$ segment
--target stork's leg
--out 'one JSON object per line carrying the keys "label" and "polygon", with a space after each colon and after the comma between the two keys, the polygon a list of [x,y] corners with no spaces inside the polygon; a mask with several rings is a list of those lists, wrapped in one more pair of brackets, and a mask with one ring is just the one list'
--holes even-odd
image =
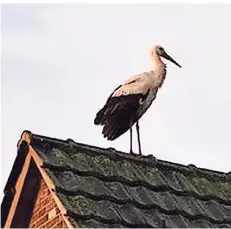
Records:
{"label": "stork's leg", "polygon": [[138,120],[136,124],[137,135],[138,141],[139,151],[139,155],[142,155],[141,149],[140,136],[139,129],[139,125]]}
{"label": "stork's leg", "polygon": [[135,153],[133,153],[132,144],[132,126],[130,129],[130,153],[133,154]]}

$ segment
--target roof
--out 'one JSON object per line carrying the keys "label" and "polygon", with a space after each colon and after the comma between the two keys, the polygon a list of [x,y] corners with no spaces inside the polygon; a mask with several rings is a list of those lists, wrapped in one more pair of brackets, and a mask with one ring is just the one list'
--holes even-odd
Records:
{"label": "roof", "polygon": [[[225,173],[199,168],[193,165],[186,166],[155,159],[152,155],[146,156],[135,156],[117,151],[111,148],[105,149],[93,146],[77,143],[70,139],[66,140],[61,140],[38,135],[30,133],[30,144],[43,161],[43,167],[55,185],[55,192],[67,210],[67,214],[73,226],[78,227],[199,227],[231,227],[231,173]],[[11,173],[7,183],[15,179]]]}

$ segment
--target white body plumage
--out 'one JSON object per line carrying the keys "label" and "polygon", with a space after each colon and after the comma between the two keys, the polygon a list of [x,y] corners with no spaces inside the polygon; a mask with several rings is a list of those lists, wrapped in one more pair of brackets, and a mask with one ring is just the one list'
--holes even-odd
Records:
{"label": "white body plumage", "polygon": [[143,100],[142,97],[139,100],[139,108],[137,111],[138,118],[140,118],[146,111],[152,103],[155,98],[159,88],[161,87],[165,79],[166,73],[166,68],[164,64],[157,69],[158,70],[143,73],[138,75],[136,75],[127,80],[116,90],[114,92],[111,96],[112,97],[117,97],[129,95],[140,95],[140,94],[144,95],[148,92],[147,98]]}

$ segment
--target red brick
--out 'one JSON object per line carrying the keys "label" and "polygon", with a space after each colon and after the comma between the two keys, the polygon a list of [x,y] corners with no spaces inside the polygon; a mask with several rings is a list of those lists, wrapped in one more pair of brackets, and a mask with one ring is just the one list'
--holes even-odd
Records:
{"label": "red brick", "polygon": [[44,207],[46,210],[46,212],[48,212],[52,209],[56,207],[56,204],[53,200],[48,203],[50,204],[48,204]]}
{"label": "red brick", "polygon": [[64,220],[63,220],[58,223],[54,225],[53,224],[53,228],[67,228],[67,226]]}
{"label": "red brick", "polygon": [[50,193],[50,192],[48,188],[44,188],[41,192],[40,194],[40,198],[43,199],[47,197]]}
{"label": "red brick", "polygon": [[61,227],[66,228],[67,228],[67,226],[64,220],[62,220],[62,224],[63,226]]}
{"label": "red brick", "polygon": [[56,214],[60,213],[60,212],[59,208],[56,208]]}
{"label": "red brick", "polygon": [[50,228],[54,226],[55,224],[59,223],[59,216],[56,216],[56,217],[52,219],[46,223],[45,227]]}
{"label": "red brick", "polygon": [[37,223],[35,223],[37,227],[38,227],[44,223],[48,220],[48,214],[45,214],[47,215],[43,215],[38,221],[35,222]]}
{"label": "red brick", "polygon": [[[31,228],[39,227],[42,228],[67,228],[67,226],[63,218],[60,213],[60,211],[55,202],[44,180],[42,180],[40,185],[40,189],[32,212],[32,215],[29,226]],[[57,214],[54,218],[50,219],[48,217],[48,213],[53,209],[55,209],[55,213]]]}
{"label": "red brick", "polygon": [[62,221],[60,222],[55,225],[54,224],[54,228],[62,228],[63,226],[63,222]]}
{"label": "red brick", "polygon": [[46,213],[46,209],[45,208],[41,208],[43,209],[39,209],[41,210],[37,212],[38,213],[33,214],[32,219],[34,221],[42,216]]}

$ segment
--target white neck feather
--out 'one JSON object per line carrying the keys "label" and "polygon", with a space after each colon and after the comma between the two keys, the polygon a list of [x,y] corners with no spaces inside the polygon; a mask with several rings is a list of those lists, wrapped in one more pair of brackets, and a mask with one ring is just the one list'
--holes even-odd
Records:
{"label": "white neck feather", "polygon": [[157,72],[160,67],[161,69],[165,66],[163,62],[160,57],[159,57],[156,53],[155,51],[152,55],[152,56],[154,67],[155,72],[157,69]]}
{"label": "white neck feather", "polygon": [[161,87],[165,78],[166,72],[166,66],[161,59],[156,53],[153,53],[152,57],[154,65],[154,74],[156,87]]}

